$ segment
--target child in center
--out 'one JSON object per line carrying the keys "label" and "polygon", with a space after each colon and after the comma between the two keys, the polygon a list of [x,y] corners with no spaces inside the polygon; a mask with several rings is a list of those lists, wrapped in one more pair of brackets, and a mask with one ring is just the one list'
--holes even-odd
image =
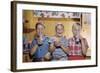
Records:
{"label": "child in center", "polygon": [[64,31],[64,27],[62,23],[58,23],[55,27],[55,32],[56,32],[54,36],[51,38],[51,42],[50,49],[49,49],[51,53],[52,59],[52,61],[58,61],[61,60],[59,61],[67,60],[67,56],[68,48],[67,50],[68,44],[68,42],[65,36],[63,35]]}

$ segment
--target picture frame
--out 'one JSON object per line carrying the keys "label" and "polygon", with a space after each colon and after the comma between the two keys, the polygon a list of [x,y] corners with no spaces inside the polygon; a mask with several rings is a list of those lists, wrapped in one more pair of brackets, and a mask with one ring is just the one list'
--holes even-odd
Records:
{"label": "picture frame", "polygon": [[[97,14],[98,8],[97,6],[83,5],[66,4],[50,3],[35,2],[19,1],[12,1],[11,4],[11,71],[15,72],[26,71],[31,71],[44,70],[61,69],[79,68],[90,67],[97,67],[98,63],[98,54],[97,56],[98,50],[98,46],[97,48],[98,40],[98,36],[97,38],[98,32],[97,30],[98,24],[97,25],[98,20],[98,16]],[[63,61],[58,61],[36,62],[31,62],[31,58],[29,61],[28,58],[30,58],[29,50],[29,48],[27,53],[27,48],[24,53],[23,46],[23,34],[25,33],[26,36],[29,36],[29,39],[32,39],[30,34],[27,35],[26,33],[29,33],[34,31],[35,30],[35,26],[33,26],[27,23],[34,23],[36,22],[35,18],[40,18],[37,21],[41,22],[41,17],[44,24],[45,23],[53,23],[52,20],[55,20],[54,21],[54,24],[57,21],[62,21],[64,24],[64,21],[69,21],[68,24],[71,24],[72,21],[70,20],[76,21],[81,23],[79,24],[85,24],[80,26],[84,27],[84,29],[82,29],[83,33],[83,34],[85,33],[87,35],[84,35],[89,40],[89,45],[91,52],[87,58],[86,60],[79,60],[71,61],[73,60]],[[50,25],[50,27],[53,29],[45,33],[47,34],[51,34],[55,33],[53,31],[54,26],[52,25]],[[30,14],[31,12],[35,15],[34,16],[30,15],[27,15],[28,11],[29,13]],[[67,29],[66,30],[71,26],[65,27],[66,25],[65,25],[63,26]],[[69,34],[69,32],[64,31],[67,33]],[[24,30],[24,27],[28,27],[26,28]],[[49,22],[50,20],[51,20],[51,22]],[[25,25],[23,24],[26,23]],[[89,24],[91,25],[86,25]],[[49,27],[49,25],[47,26],[48,27]],[[24,19],[25,18],[27,19]],[[50,31],[52,32],[49,32]],[[70,35],[69,36],[70,38]]]}

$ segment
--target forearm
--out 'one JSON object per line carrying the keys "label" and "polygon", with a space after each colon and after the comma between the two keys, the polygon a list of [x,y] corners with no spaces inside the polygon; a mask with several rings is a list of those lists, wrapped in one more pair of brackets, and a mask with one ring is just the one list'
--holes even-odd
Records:
{"label": "forearm", "polygon": [[55,49],[56,48],[52,45],[50,45],[49,52],[51,52],[52,53]]}
{"label": "forearm", "polygon": [[87,51],[87,49],[86,48],[82,48],[83,54],[84,55],[86,55]]}
{"label": "forearm", "polygon": [[88,48],[86,47],[84,42],[82,41],[81,43],[83,55],[86,55],[87,51]]}
{"label": "forearm", "polygon": [[61,46],[62,50],[66,53],[68,54],[69,52],[69,48],[65,48],[64,46]]}
{"label": "forearm", "polygon": [[36,51],[38,46],[37,45],[35,46],[31,49],[30,54],[33,55]]}

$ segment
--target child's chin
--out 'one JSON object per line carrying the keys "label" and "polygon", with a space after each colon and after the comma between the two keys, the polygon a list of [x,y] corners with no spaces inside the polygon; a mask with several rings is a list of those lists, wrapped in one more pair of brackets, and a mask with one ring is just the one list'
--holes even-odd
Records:
{"label": "child's chin", "polygon": [[61,35],[63,34],[58,34],[59,37],[63,36]]}

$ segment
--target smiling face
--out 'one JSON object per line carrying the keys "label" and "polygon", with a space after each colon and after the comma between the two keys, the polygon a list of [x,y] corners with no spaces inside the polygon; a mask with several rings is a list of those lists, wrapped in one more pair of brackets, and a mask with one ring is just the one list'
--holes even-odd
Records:
{"label": "smiling face", "polygon": [[58,36],[62,36],[62,35],[64,31],[64,26],[61,24],[57,24],[55,29],[56,31],[56,35]]}
{"label": "smiling face", "polygon": [[77,37],[78,36],[80,35],[81,29],[81,25],[78,23],[74,24],[73,24],[72,28],[73,36]]}
{"label": "smiling face", "polygon": [[39,23],[36,25],[36,32],[38,36],[43,35],[44,34],[44,30],[45,28],[43,24]]}

